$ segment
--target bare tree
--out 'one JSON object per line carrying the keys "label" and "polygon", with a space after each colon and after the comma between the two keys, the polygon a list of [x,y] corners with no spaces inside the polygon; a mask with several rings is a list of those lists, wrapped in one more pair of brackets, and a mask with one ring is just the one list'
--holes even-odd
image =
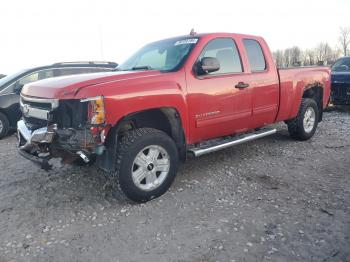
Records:
{"label": "bare tree", "polygon": [[338,39],[341,46],[342,50],[344,56],[347,56],[349,50],[350,42],[350,27],[341,27],[340,30],[340,35]]}
{"label": "bare tree", "polygon": [[[294,46],[290,48],[284,49],[280,49],[273,52],[273,56],[276,64],[279,67],[304,66],[316,65],[317,64],[324,65],[328,65],[332,64],[340,57],[342,53],[346,54],[350,55],[350,27],[346,29],[342,28],[342,38],[344,41],[342,42],[346,44],[346,48],[342,44],[342,47],[337,46],[333,48],[326,42],[320,42],[315,48],[302,50],[299,46]],[[348,51],[345,53],[345,48]],[[346,41],[343,39],[349,39]]]}
{"label": "bare tree", "polygon": [[300,66],[301,64],[301,49],[297,46],[295,46],[290,49],[290,55],[291,65],[294,66]]}
{"label": "bare tree", "polygon": [[328,43],[322,42],[318,44],[315,50],[315,53],[316,61],[318,64],[321,63],[326,64],[330,61],[331,61],[332,54],[332,50]]}
{"label": "bare tree", "polygon": [[303,64],[307,66],[314,65],[315,65],[315,51],[310,49],[306,49],[304,53],[304,57]]}
{"label": "bare tree", "polygon": [[340,48],[339,47],[335,47],[337,48],[334,48],[331,55],[330,64],[333,64],[338,58],[342,56],[342,52]]}
{"label": "bare tree", "polygon": [[274,52],[273,51],[273,56],[275,60],[276,66],[279,67],[283,67],[284,65],[284,61],[283,50],[278,50]]}
{"label": "bare tree", "polygon": [[284,66],[287,67],[291,66],[291,50],[292,49],[288,48],[286,49],[285,49],[283,57],[284,57]]}

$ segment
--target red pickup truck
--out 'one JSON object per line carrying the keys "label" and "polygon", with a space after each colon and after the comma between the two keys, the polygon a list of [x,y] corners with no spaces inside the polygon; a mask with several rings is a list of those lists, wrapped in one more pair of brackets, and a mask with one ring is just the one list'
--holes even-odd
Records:
{"label": "red pickup truck", "polygon": [[277,69],[264,38],[248,35],[225,33],[206,34],[193,34],[159,41],[146,45],[123,63],[113,72],[70,76],[40,81],[25,85],[21,94],[21,109],[24,117],[18,122],[19,154],[39,164],[45,169],[50,169],[50,158],[61,158],[66,163],[95,163],[101,168],[113,176],[124,193],[131,199],[138,202],[148,201],[165,193],[173,182],[180,161],[185,161],[188,155],[198,156],[275,133],[275,129],[267,126],[284,120],[292,137],[301,140],[307,140],[314,134],[330,95],[330,69],[325,67]]}

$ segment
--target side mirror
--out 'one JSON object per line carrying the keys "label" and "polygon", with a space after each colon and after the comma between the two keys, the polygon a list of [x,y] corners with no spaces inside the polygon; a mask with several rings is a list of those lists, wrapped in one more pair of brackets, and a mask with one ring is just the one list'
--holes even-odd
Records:
{"label": "side mirror", "polygon": [[14,86],[14,91],[16,94],[20,94],[21,91],[24,85],[19,82],[16,82]]}
{"label": "side mirror", "polygon": [[213,57],[203,57],[197,64],[196,69],[198,75],[202,75],[217,71],[220,69],[220,64],[217,58]]}

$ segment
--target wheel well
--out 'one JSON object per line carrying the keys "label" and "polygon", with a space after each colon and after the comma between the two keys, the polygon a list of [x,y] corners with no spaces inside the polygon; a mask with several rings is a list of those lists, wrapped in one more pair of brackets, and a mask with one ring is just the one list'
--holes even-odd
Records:
{"label": "wheel well", "polygon": [[315,100],[318,106],[319,112],[319,121],[322,121],[323,111],[323,88],[319,85],[315,85],[317,86],[310,87],[305,90],[303,94],[303,98],[310,98]]}
{"label": "wheel well", "polygon": [[123,137],[123,133],[131,129],[146,127],[157,129],[162,131],[172,137],[171,124],[169,120],[165,114],[159,109],[152,109],[135,113],[134,113],[124,118],[118,125],[118,135]]}
{"label": "wheel well", "polygon": [[186,145],[184,134],[180,117],[176,109],[172,108],[159,108],[157,109],[151,109],[134,113],[124,118],[117,126],[118,136],[122,136],[124,132],[131,129],[148,127],[160,130],[164,132],[170,136],[174,141],[179,149],[179,153],[183,153],[183,149]]}
{"label": "wheel well", "polygon": [[110,171],[114,170],[115,155],[117,142],[127,131],[138,128],[145,128],[145,127],[157,129],[163,131],[173,139],[178,149],[180,160],[185,161],[187,157],[187,152],[185,135],[183,130],[180,116],[176,109],[167,107],[165,108],[161,108],[151,109],[133,113],[125,117],[121,120],[110,130],[105,143],[106,147],[104,154],[100,157],[98,155],[98,161],[99,165],[103,170]]}

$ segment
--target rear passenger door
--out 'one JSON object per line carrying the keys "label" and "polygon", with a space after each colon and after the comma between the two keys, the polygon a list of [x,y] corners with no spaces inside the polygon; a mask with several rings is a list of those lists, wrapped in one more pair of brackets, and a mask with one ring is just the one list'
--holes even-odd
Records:
{"label": "rear passenger door", "polygon": [[252,90],[252,105],[253,109],[252,114],[252,123],[253,127],[260,127],[274,122],[278,111],[279,97],[279,82],[276,69],[271,58],[264,53],[264,50],[269,51],[264,41],[260,41],[260,43],[255,39],[242,39],[243,44],[248,61],[250,73],[250,87]]}

